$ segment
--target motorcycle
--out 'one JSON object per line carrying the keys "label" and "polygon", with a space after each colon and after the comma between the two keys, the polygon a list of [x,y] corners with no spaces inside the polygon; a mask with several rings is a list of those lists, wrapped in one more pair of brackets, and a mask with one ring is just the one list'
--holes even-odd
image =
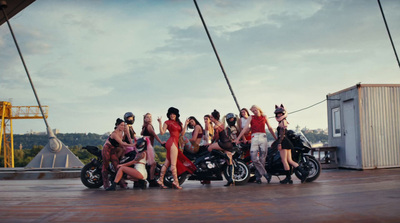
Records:
{"label": "motorcycle", "polygon": [[[209,181],[222,181],[223,179],[222,174],[227,179],[229,174],[228,173],[228,167],[227,169],[229,159],[227,155],[221,151],[215,150],[211,152],[207,151],[206,147],[201,146],[197,154],[192,154],[184,150],[184,155],[195,165],[196,169],[193,173],[185,172],[178,176],[179,185],[182,185],[186,180]],[[233,178],[235,182],[235,185],[242,185],[246,184],[249,179],[250,175],[250,171],[247,165],[243,161],[239,159],[241,151],[237,149],[233,153],[232,162],[233,160],[234,171]],[[164,184],[169,187],[172,187],[173,178],[172,174],[170,170],[168,170],[165,175],[164,180]]]}
{"label": "motorcycle", "polygon": [[[102,170],[103,166],[102,152],[98,147],[92,146],[81,147],[86,150],[90,153],[96,156],[96,158],[94,158],[87,164],[81,169],[81,181],[86,187],[91,188],[100,188],[103,184]],[[125,153],[124,157],[120,160],[120,164],[126,163],[132,161],[135,157],[137,153],[134,149]],[[108,166],[109,174],[110,172],[109,179],[112,182],[114,179],[117,171],[114,168],[111,163]],[[147,146],[147,141],[143,138],[139,139],[137,144],[141,147]],[[148,172],[150,167],[146,167]],[[160,166],[158,165],[157,169],[160,169]],[[141,143],[139,143],[139,140],[142,140]]]}
{"label": "motorcycle", "polygon": [[[293,161],[297,162],[306,172],[307,170],[309,174],[305,182],[311,182],[317,179],[321,172],[321,165],[317,159],[313,155],[308,154],[312,147],[310,143],[302,133],[296,133],[292,130],[289,130],[285,136],[290,140],[294,147],[291,151]],[[269,147],[268,150],[265,166],[267,173],[271,176],[285,176],[285,172],[278,149]],[[250,156],[248,152],[250,149],[250,144],[240,144],[239,147],[242,151],[242,154],[248,154],[246,155],[242,155],[241,159],[249,165],[250,170],[251,174],[255,174],[256,169],[254,165],[251,161]],[[297,178],[301,179],[301,174],[298,170],[291,167],[290,173],[295,174]],[[252,180],[256,177],[252,176]]]}

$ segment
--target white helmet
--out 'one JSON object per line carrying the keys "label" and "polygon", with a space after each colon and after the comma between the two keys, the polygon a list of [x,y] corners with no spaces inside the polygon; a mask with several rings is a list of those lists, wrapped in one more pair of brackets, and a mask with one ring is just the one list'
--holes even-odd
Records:
{"label": "white helmet", "polygon": [[[280,122],[285,119],[287,118],[287,114],[286,110],[283,105],[282,103],[279,107],[276,104],[275,107],[275,117],[278,122]],[[278,117],[277,115],[279,114],[283,114],[282,115]]]}

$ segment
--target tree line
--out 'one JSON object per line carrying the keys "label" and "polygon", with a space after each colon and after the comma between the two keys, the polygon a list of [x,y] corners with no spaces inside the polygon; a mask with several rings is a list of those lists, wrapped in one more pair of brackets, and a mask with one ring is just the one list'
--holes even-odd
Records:
{"label": "tree line", "polygon": [[[56,137],[62,142],[85,164],[89,162],[96,157],[85,150],[80,149],[86,145],[96,146],[101,149],[109,134],[81,133],[67,133],[65,134],[56,134]],[[40,151],[48,142],[48,135],[23,134],[25,135],[14,135],[14,163],[15,167],[25,167]],[[314,143],[318,142],[327,143],[328,136],[322,132],[308,130],[304,131],[302,130],[303,133],[310,142]],[[155,141],[156,162],[164,162],[166,156],[166,152],[165,148],[161,146],[159,142]],[[169,133],[162,135],[158,135],[162,141],[167,141],[169,137]],[[0,167],[4,167],[4,159],[2,154],[0,157]],[[274,141],[272,136],[267,130],[267,137],[270,142]],[[191,133],[186,133],[186,137],[191,137]]]}

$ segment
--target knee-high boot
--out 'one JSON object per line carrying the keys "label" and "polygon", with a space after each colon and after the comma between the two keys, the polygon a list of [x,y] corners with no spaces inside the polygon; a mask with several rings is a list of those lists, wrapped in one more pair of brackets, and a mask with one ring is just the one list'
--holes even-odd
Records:
{"label": "knee-high boot", "polygon": [[223,185],[225,186],[229,186],[234,185],[234,178],[233,180],[234,169],[233,165],[228,165],[227,168],[227,179],[228,177],[227,182],[228,180],[227,184]]}
{"label": "knee-high boot", "polygon": [[280,181],[281,184],[292,184],[293,182],[291,178],[290,169],[289,171],[285,171],[286,173],[286,177],[285,179]]}
{"label": "knee-high boot", "polygon": [[309,172],[303,169],[303,168],[299,166],[294,169],[298,170],[301,174],[301,183],[304,183],[306,180],[309,174]]}

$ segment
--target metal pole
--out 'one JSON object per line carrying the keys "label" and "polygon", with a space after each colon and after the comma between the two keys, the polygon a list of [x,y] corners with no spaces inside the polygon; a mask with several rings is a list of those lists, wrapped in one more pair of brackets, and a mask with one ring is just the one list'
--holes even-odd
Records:
{"label": "metal pole", "polygon": [[399,67],[400,69],[400,63],[395,47],[390,33],[389,28],[387,24],[385,16],[381,5],[380,0],[377,0],[380,8],[383,19],[388,33],[390,41],[391,41],[392,47],[394,51],[395,56]]}
{"label": "metal pole", "polygon": [[32,81],[28,70],[23,57],[16,39],[11,26],[9,22],[8,17],[4,9],[5,8],[7,7],[5,1],[0,1],[1,5],[0,6],[2,10],[7,23],[11,33],[17,49],[22,62],[29,80],[31,86],[34,93],[35,97],[40,109],[42,115],[46,125],[46,128],[49,128],[49,126],[46,119],[40,102],[34,86]]}
{"label": "metal pole", "polygon": [[215,47],[211,37],[208,30],[205,22],[203,18],[200,10],[197,4],[196,0],[194,0],[194,2],[200,17],[206,32],[211,44],[218,61],[223,74],[230,90],[237,107],[240,113],[240,107],[238,103],[232,88],[230,84],[229,80],[226,74],[221,61],[218,55],[218,53]]}

